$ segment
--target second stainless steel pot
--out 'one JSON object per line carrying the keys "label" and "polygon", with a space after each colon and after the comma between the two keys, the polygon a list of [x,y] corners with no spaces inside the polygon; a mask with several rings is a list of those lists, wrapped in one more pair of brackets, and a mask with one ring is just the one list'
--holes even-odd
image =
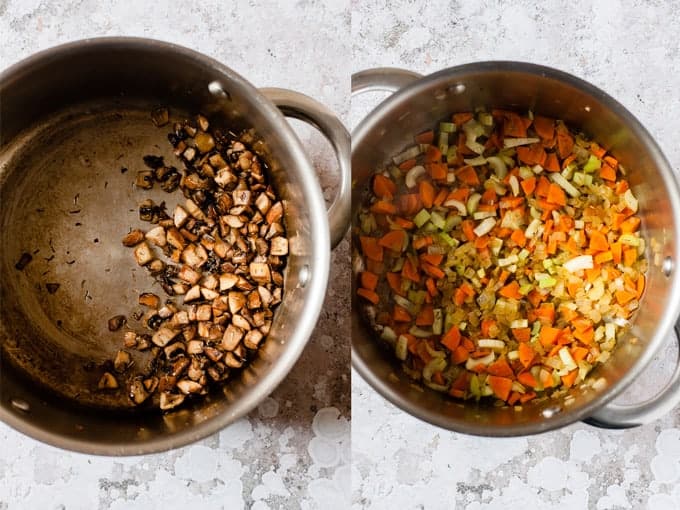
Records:
{"label": "second stainless steel pot", "polygon": [[635,316],[630,334],[621,339],[611,359],[591,375],[607,382],[602,389],[572,389],[573,403],[567,407],[561,400],[549,399],[527,405],[519,413],[511,407],[495,407],[467,402],[463,404],[431,390],[414,388],[412,383],[400,370],[391,353],[384,350],[359,315],[358,306],[353,306],[352,329],[352,362],[356,370],[383,396],[410,414],[442,427],[471,434],[495,436],[512,436],[536,433],[564,426],[578,420],[588,419],[593,424],[610,427],[630,427],[658,418],[680,402],[680,365],[675,371],[671,381],[654,399],[636,406],[622,407],[609,403],[622,391],[632,385],[669,335],[680,314],[680,272],[677,268],[680,255],[680,192],[676,177],[658,146],[641,124],[620,104],[601,90],[573,76],[554,69],[518,62],[481,62],[447,69],[425,77],[398,69],[373,69],[353,76],[353,91],[386,90],[395,93],[370,113],[352,132],[352,164],[353,184],[352,209],[355,214],[364,198],[372,174],[408,145],[414,134],[430,128],[455,112],[471,111],[478,107],[527,110],[560,119],[598,140],[628,169],[627,177],[639,201],[643,235],[647,241],[647,256],[650,261],[645,295]]}

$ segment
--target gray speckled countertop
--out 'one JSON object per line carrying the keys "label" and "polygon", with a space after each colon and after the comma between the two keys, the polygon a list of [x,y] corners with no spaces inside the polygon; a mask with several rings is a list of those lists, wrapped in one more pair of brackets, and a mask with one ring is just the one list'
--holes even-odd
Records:
{"label": "gray speckled countertop", "polygon": [[[0,423],[0,510],[88,510],[99,509],[138,510],[197,508],[208,510],[248,508],[348,508],[350,491],[349,450],[349,313],[348,248],[346,240],[333,254],[329,290],[320,321],[302,357],[283,384],[252,414],[217,434],[191,446],[162,454],[125,458],[94,457],[66,452],[37,443]],[[43,0],[0,0],[0,70],[44,48],[80,38],[108,35],[132,35],[166,40],[198,50],[230,66],[257,86],[285,87],[304,92],[324,103],[345,121],[349,111],[349,2],[277,2],[204,0],[200,2],[164,2],[81,0],[54,2]],[[316,167],[324,174],[321,180],[327,198],[331,198],[336,165],[332,151],[320,135],[301,123],[293,122]]]}
{"label": "gray speckled countertop", "polygon": [[[518,508],[570,509],[634,509],[667,510],[680,508],[680,408],[653,424],[626,431],[604,431],[581,424],[537,436],[508,439],[477,438],[448,432],[411,418],[378,396],[356,373],[352,378],[352,438],[353,508],[390,509],[423,509],[510,510]],[[482,60],[522,60],[556,67],[584,78],[615,97],[636,115],[660,144],[674,169],[680,169],[680,146],[676,142],[680,126],[680,55],[678,2],[608,1],[536,2],[465,1],[431,0],[427,2],[355,0],[352,4],[353,71],[379,66],[401,67],[427,74],[453,65]],[[643,377],[649,389],[662,384],[678,355],[670,337],[667,348]],[[362,96],[352,103],[351,122],[355,125],[379,98]],[[640,400],[638,394],[628,400]]]}

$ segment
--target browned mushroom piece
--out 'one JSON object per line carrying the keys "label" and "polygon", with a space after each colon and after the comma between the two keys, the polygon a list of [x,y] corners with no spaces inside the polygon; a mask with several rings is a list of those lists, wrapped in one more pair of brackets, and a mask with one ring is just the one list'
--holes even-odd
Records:
{"label": "browned mushroom piece", "polygon": [[127,318],[123,315],[117,315],[112,317],[108,320],[108,327],[109,331],[116,331],[120,329],[125,323]]}
{"label": "browned mushroom piece", "polygon": [[137,405],[139,405],[146,401],[150,395],[150,393],[145,386],[144,382],[141,378],[137,378],[130,384],[129,395],[130,399]]}
{"label": "browned mushroom piece", "polygon": [[123,350],[119,350],[114,360],[114,370],[119,373],[125,372],[132,364],[132,359],[129,353]]}
{"label": "browned mushroom piece", "polygon": [[139,297],[139,304],[146,306],[152,309],[158,309],[160,302],[160,298],[156,294],[150,293],[142,293]]}
{"label": "browned mushroom piece", "polygon": [[167,108],[163,107],[155,108],[151,113],[151,117],[152,121],[156,127],[161,127],[165,125],[169,122],[169,112]]}
{"label": "browned mushroom piece", "polygon": [[138,244],[144,240],[145,236],[144,232],[140,230],[136,229],[131,231],[122,238],[122,244],[127,247],[132,247]]}
{"label": "browned mushroom piece", "polygon": [[117,389],[119,386],[117,381],[115,377],[109,372],[105,372],[100,379],[98,383],[98,389],[103,390],[108,390]]}
{"label": "browned mushroom piece", "polygon": [[185,395],[181,394],[175,394],[165,391],[160,394],[160,410],[169,410],[174,408],[178,406],[183,403],[185,399]]}

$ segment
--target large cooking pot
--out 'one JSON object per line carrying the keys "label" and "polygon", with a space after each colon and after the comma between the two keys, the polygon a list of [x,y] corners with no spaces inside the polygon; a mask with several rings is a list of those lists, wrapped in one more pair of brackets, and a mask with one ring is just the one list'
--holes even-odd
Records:
{"label": "large cooking pot", "polygon": [[597,390],[571,389],[574,401],[566,407],[561,400],[548,399],[523,405],[523,410],[467,402],[463,404],[427,388],[416,388],[399,367],[392,352],[385,350],[363,319],[355,296],[352,321],[352,360],[354,368],[384,397],[408,413],[441,427],[465,433],[490,436],[511,436],[537,433],[560,427],[579,420],[606,427],[630,427],[656,419],[680,402],[680,368],[676,367],[671,380],[655,397],[641,404],[630,406],[614,405],[611,401],[633,383],[671,333],[680,313],[680,271],[676,268],[680,254],[680,193],[677,180],[661,151],[644,127],[624,107],[602,91],[578,78],[551,68],[516,62],[482,62],[450,68],[425,77],[397,69],[377,69],[360,72],[353,77],[353,93],[374,90],[386,90],[394,93],[360,122],[352,134],[353,222],[366,195],[371,174],[411,143],[413,134],[428,129],[454,112],[472,110],[477,107],[529,110],[563,120],[596,139],[629,170],[629,181],[639,201],[643,235],[647,242],[647,257],[651,262],[647,277],[647,288],[629,334],[620,341],[611,359],[591,374],[597,378],[602,377],[607,384]]}
{"label": "large cooking pot", "polygon": [[[140,454],[178,447],[207,436],[249,412],[279,384],[299,357],[316,323],[323,302],[329,274],[330,248],[341,241],[349,223],[349,133],[329,110],[302,94],[279,89],[257,89],[229,68],[199,53],[163,42],[133,38],[105,38],[80,41],[44,51],[9,68],[0,75],[0,216],[1,275],[0,342],[2,347],[0,419],[21,432],[52,445],[88,453],[115,455]],[[131,253],[119,240],[131,228],[145,228],[136,211],[143,197],[167,202],[170,210],[181,197],[154,190],[142,192],[131,185],[143,155],[162,153],[168,162],[174,160],[165,128],[156,128],[149,119],[151,110],[160,106],[168,106],[174,119],[200,113],[235,132],[253,128],[273,183],[285,203],[284,219],[290,243],[282,304],[278,307],[270,334],[249,366],[235,379],[190,407],[165,414],[135,410],[124,391],[106,394],[95,389],[100,367],[121,348],[121,332],[108,332],[107,318],[138,308],[138,293],[154,288],[152,276],[137,267]],[[327,213],[315,170],[284,115],[299,118],[318,128],[331,141],[340,163],[341,181],[336,198]],[[26,251],[34,258],[22,271],[14,266]],[[44,290],[47,281],[61,284],[53,294]]]}

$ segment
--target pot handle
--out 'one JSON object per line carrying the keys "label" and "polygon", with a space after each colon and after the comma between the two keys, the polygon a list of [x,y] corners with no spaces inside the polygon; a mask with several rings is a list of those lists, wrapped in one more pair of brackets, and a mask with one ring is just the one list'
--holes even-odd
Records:
{"label": "pot handle", "polygon": [[[680,356],[675,369],[670,380],[656,396],[640,404],[624,405],[609,403],[598,410],[595,414],[584,420],[584,422],[597,427],[611,429],[621,429],[634,427],[649,423],[658,419],[667,414],[680,404]],[[674,331],[680,344],[680,322],[675,325]]]}
{"label": "pot handle", "polygon": [[393,93],[415,81],[421,78],[423,75],[414,72],[397,68],[383,67],[369,69],[358,72],[352,75],[351,82],[351,91],[353,95],[365,92],[378,91],[388,91]]}
{"label": "pot handle", "polygon": [[340,184],[336,196],[328,209],[328,218],[331,244],[331,248],[335,248],[343,239],[349,227],[351,212],[351,174],[350,151],[350,136],[348,131],[336,116],[325,106],[308,96],[291,90],[278,88],[262,88],[261,92],[280,109],[285,116],[304,121],[318,130],[328,139],[334,150],[338,161],[340,173]]}

